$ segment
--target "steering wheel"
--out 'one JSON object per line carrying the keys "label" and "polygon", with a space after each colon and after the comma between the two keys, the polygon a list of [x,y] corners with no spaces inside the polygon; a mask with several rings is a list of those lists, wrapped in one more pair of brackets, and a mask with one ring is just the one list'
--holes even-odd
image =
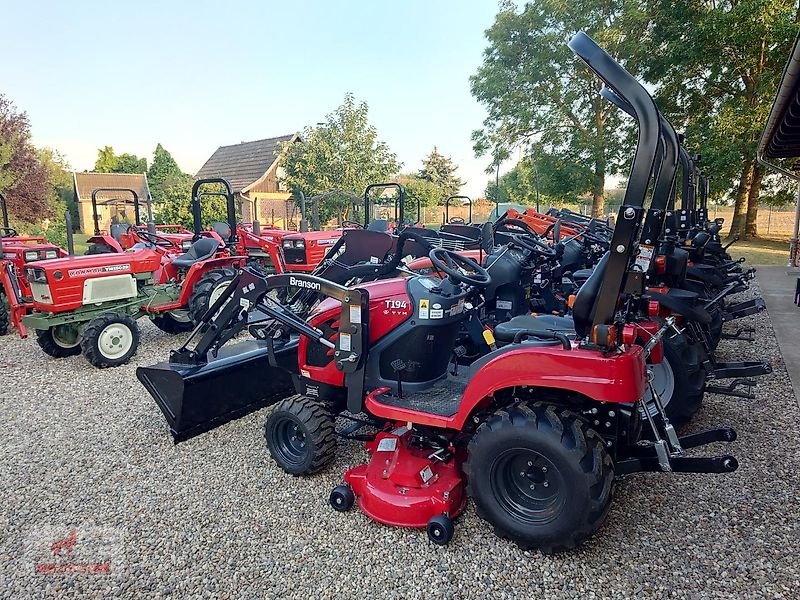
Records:
{"label": "steering wheel", "polygon": [[462,225],[466,224],[464,218],[456,216],[457,217],[453,217],[448,220],[448,224],[454,224]]}
{"label": "steering wheel", "polygon": [[475,261],[470,258],[460,255],[452,251],[442,248],[434,248],[429,252],[429,257],[434,267],[438,270],[448,275],[452,280],[472,286],[477,287],[488,287],[491,283],[491,277],[487,270],[482,267]]}
{"label": "steering wheel", "polygon": [[133,231],[133,234],[142,239],[146,242],[158,246],[171,246],[182,250],[182,247],[174,241],[160,234],[150,232],[149,230],[136,228],[132,226],[128,230],[129,232]]}
{"label": "steering wheel", "polygon": [[0,227],[0,237],[17,237],[20,235],[16,232],[18,231],[12,227]]}
{"label": "steering wheel", "polygon": [[345,220],[341,223],[343,228],[348,228],[363,229],[363,224],[362,224],[358,222],[349,220]]}
{"label": "steering wheel", "polygon": [[518,246],[547,258],[551,258],[557,255],[556,249],[545,242],[536,236],[531,236],[516,234],[511,234],[512,242]]}

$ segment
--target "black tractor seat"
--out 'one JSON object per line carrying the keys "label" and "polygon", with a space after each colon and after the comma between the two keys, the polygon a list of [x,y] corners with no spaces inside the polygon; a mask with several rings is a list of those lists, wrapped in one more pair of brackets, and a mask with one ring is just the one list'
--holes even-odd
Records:
{"label": "black tractor seat", "polygon": [[529,331],[538,331],[544,333],[562,333],[569,337],[575,337],[576,333],[573,318],[550,315],[518,315],[508,321],[498,324],[494,329],[494,335],[497,340],[505,342],[513,342],[516,336],[522,332]]}
{"label": "black tractor seat", "polygon": [[687,267],[687,276],[696,280],[718,286],[724,285],[725,279],[721,277],[715,268],[709,265],[693,265]]}
{"label": "black tractor seat", "polygon": [[201,238],[192,244],[188,250],[183,254],[175,258],[171,261],[173,265],[179,268],[188,268],[197,262],[209,259],[216,253],[220,245],[219,241],[213,238]]}
{"label": "black tractor seat", "polygon": [[669,290],[667,294],[648,291],[649,296],[663,306],[673,312],[683,316],[689,320],[709,325],[712,321],[712,317],[701,304],[701,299],[697,293],[686,290],[673,288]]}

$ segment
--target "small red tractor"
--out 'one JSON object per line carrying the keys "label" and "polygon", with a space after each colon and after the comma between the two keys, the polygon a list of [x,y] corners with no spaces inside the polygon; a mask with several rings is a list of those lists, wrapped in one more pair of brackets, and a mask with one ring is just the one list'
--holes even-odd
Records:
{"label": "small red tractor", "polygon": [[[194,224],[194,239],[186,252],[180,253],[181,245],[162,234],[141,229],[135,234],[145,241],[125,251],[41,261],[24,267],[33,298],[33,311],[21,319],[25,327],[36,331],[38,343],[48,355],[58,358],[82,353],[90,363],[98,367],[115,366],[126,363],[138,348],[139,334],[136,319],[147,315],[161,330],[171,333],[192,330],[194,320],[202,315],[234,278],[238,269],[244,266],[247,257],[235,254],[237,243],[234,197],[229,184],[223,178],[195,181],[192,192],[192,209]],[[208,182],[226,186],[228,222],[225,227],[226,237],[202,228],[200,187]]]}
{"label": "small red tractor", "polygon": [[[429,258],[442,277],[420,275],[376,281],[349,288],[306,273],[264,276],[246,267],[202,317],[192,337],[164,363],[137,369],[137,376],[160,406],[176,439],[194,435],[295,390],[271,410],[264,431],[271,456],[284,471],[296,475],[316,473],[333,461],[337,436],[367,441],[368,463],[350,468],[328,499],[335,510],[345,511],[356,505],[370,518],[392,526],[424,528],[433,544],[448,544],[454,533],[454,523],[471,497],[479,514],[501,535],[524,547],[552,553],[576,548],[597,531],[609,513],[616,476],[645,472],[730,473],[739,467],[734,456],[688,456],[687,449],[737,439],[733,428],[716,428],[679,438],[654,390],[646,361],[660,361],[662,338],[675,326],[672,317],[643,334],[637,318],[643,304],[648,305],[640,251],[647,242],[643,225],[650,181],[669,188],[675,178],[676,166],[665,159],[664,144],[678,144],[647,91],[588,36],[578,32],[568,46],[631,107],[640,132],[629,181],[608,252],[578,292],[573,305],[574,340],[532,316],[494,329],[497,340],[504,343],[464,366],[457,361],[455,339],[465,322],[478,314],[483,291],[492,284],[492,275],[476,262],[441,246],[430,251]],[[269,292],[289,286],[312,291],[326,298],[305,319],[270,300]],[[223,347],[236,333],[251,325],[253,310],[264,314],[282,328],[283,334]]]}
{"label": "small red tractor", "polygon": [[16,230],[10,227],[6,202],[5,198],[0,193],[0,212],[2,213],[3,225],[0,231],[0,336],[8,333],[10,327],[14,327],[24,339],[28,334],[21,321],[23,316],[32,308],[32,296],[30,287],[24,275],[24,269],[26,265],[35,261],[65,257],[69,254],[65,250],[49,242],[42,236],[20,236]]}

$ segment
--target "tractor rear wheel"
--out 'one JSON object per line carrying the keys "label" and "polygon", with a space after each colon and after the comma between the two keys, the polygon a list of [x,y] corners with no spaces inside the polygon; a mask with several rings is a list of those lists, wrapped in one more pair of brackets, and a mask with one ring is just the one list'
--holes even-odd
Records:
{"label": "tractor rear wheel", "polygon": [[547,554],[573,549],[589,537],[601,526],[609,510],[613,490],[614,468],[601,437],[577,414],[548,405],[519,403],[498,411],[479,427],[469,444],[464,470],[468,480],[467,491],[474,501],[479,515],[493,525],[497,534],[512,540],[524,549],[538,549]]}
{"label": "tractor rear wheel", "polygon": [[81,337],[75,327],[66,325],[61,325],[45,330],[36,330],[37,342],[43,351],[50,356],[56,358],[62,358],[81,354]]}
{"label": "tractor rear wheel", "polygon": [[6,303],[5,294],[0,292],[0,336],[6,335],[10,328],[10,323],[8,307]]}
{"label": "tractor rear wheel", "polygon": [[169,334],[175,334],[192,331],[194,328],[194,324],[191,319],[187,317],[185,320],[181,320],[170,313],[164,313],[157,316],[153,316],[151,319],[154,325],[162,331]]}
{"label": "tractor rear wheel", "polygon": [[221,268],[208,271],[202,275],[193,288],[188,307],[189,315],[193,324],[197,324],[205,313],[228,287],[236,275],[235,270],[228,268]]}
{"label": "tractor rear wheel", "polygon": [[129,315],[110,313],[99,316],[92,320],[84,331],[81,345],[84,354],[89,363],[98,368],[114,367],[127,363],[136,352],[139,342],[139,330],[135,321]]}
{"label": "tractor rear wheel", "polygon": [[[678,334],[674,333],[663,338],[664,357],[661,363],[651,366],[653,374],[653,386],[660,397],[670,422],[676,426],[688,422],[701,407],[705,390],[706,374],[695,347],[690,344],[688,338],[683,334]],[[655,416],[658,411],[651,401],[650,389],[645,389],[645,398],[650,415]]]}
{"label": "tractor rear wheel", "polygon": [[267,420],[265,427],[265,436],[270,453],[280,468],[293,475],[308,475],[319,471],[334,460],[336,447],[335,422],[333,414],[319,401],[305,396],[296,395],[281,401],[275,406]]}

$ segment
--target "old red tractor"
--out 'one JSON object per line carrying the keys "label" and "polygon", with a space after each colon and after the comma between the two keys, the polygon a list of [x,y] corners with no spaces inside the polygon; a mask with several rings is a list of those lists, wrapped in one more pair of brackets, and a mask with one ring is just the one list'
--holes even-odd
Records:
{"label": "old red tractor", "polygon": [[[58,358],[82,353],[90,363],[98,367],[116,366],[127,362],[139,346],[139,333],[135,320],[146,315],[161,329],[169,333],[192,330],[194,322],[230,283],[248,258],[235,254],[237,243],[234,197],[229,184],[223,179],[197,180],[192,191],[192,208],[194,224],[193,241],[187,250],[181,254],[181,245],[163,234],[141,229],[135,233],[144,241],[123,252],[104,253],[42,261],[26,266],[25,272],[33,299],[33,311],[22,319],[25,326],[36,331],[38,343],[47,354]],[[214,230],[205,231],[202,226],[200,186],[211,183],[226,186],[228,218],[223,237]]]}

